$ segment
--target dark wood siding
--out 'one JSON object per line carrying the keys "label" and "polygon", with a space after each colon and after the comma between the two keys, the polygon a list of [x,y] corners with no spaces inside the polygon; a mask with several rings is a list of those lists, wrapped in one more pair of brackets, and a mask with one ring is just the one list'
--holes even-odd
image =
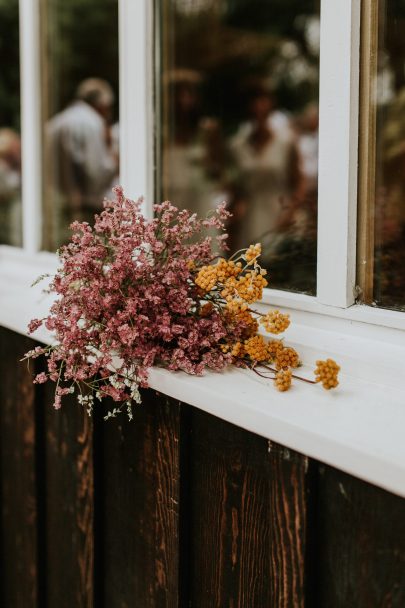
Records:
{"label": "dark wood siding", "polygon": [[1,498],[0,545],[1,571],[0,606],[7,608],[62,608],[66,607],[139,608],[405,608],[405,500],[393,495],[184,404],[180,404],[150,390],[144,393],[144,404],[136,409],[133,423],[123,418],[104,423],[97,415],[92,422],[73,400],[57,413],[52,407],[52,387],[32,386],[32,372],[18,360],[32,345],[31,341],[2,328],[1,335],[0,432],[0,488]]}

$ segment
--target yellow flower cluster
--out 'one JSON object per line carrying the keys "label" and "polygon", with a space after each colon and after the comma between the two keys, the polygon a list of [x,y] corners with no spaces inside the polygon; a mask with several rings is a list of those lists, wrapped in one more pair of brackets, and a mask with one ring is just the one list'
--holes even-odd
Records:
{"label": "yellow flower cluster", "polygon": [[244,337],[249,337],[257,332],[258,328],[258,322],[252,315],[249,311],[247,304],[238,300],[231,300],[227,302],[226,309],[227,313],[232,317],[236,323],[243,324],[245,327],[244,332]]}
{"label": "yellow flower cluster", "polygon": [[299,356],[297,352],[291,347],[284,347],[276,353],[275,360],[275,365],[278,370],[284,369],[292,367],[293,368],[297,368],[299,364]]}
{"label": "yellow flower cluster", "polygon": [[205,291],[209,292],[214,288],[217,283],[224,284],[229,278],[233,278],[242,272],[242,266],[240,262],[228,261],[221,257],[215,265],[204,265],[199,271],[195,280],[195,284]]}
{"label": "yellow flower cluster", "polygon": [[224,289],[222,290],[221,295],[225,298],[229,299],[236,296],[248,303],[253,303],[262,298],[262,294],[263,288],[267,286],[268,282],[264,277],[265,271],[258,272],[251,270],[246,272],[246,274],[236,279],[232,277],[226,280]]}
{"label": "yellow flower cluster", "polygon": [[202,267],[199,271],[195,280],[195,284],[202,289],[207,292],[211,291],[214,287],[216,283],[217,279],[217,273],[215,267],[210,265],[207,265]]}
{"label": "yellow flower cluster", "polygon": [[274,379],[274,383],[277,389],[282,392],[286,391],[290,388],[292,380],[292,373],[290,369],[282,370],[278,371]]}
{"label": "yellow flower cluster", "polygon": [[216,269],[217,279],[218,282],[223,283],[230,277],[234,277],[241,273],[242,269],[242,266],[240,262],[235,263],[235,262],[231,260],[230,261],[223,259],[225,258],[220,258],[217,263],[214,267]]}
{"label": "yellow flower cluster", "polygon": [[240,300],[234,300],[230,299],[226,304],[226,310],[232,315],[237,316],[241,314],[243,314],[248,311],[248,304]]}
{"label": "yellow flower cluster", "polygon": [[262,249],[260,243],[256,243],[255,245],[250,245],[248,249],[246,251],[244,255],[245,258],[249,265],[252,261],[253,261],[257,259],[261,254]]}
{"label": "yellow flower cluster", "polygon": [[231,355],[234,357],[243,357],[244,353],[245,355],[245,350],[244,346],[241,342],[237,341],[233,346],[231,350]]}
{"label": "yellow flower cluster", "polygon": [[[290,388],[293,376],[292,369],[300,365],[299,355],[294,348],[284,346],[283,340],[273,339],[268,342],[257,332],[260,324],[269,333],[278,335],[286,331],[290,324],[290,317],[276,309],[263,315],[249,307],[262,298],[263,289],[268,283],[265,277],[267,271],[261,268],[257,260],[261,253],[261,246],[258,242],[236,254],[235,261],[221,258],[214,264],[201,267],[198,272],[195,267],[189,266],[195,276],[195,285],[199,288],[197,291],[199,298],[209,300],[196,306],[201,317],[208,317],[215,310],[221,313],[229,335],[220,346],[222,352],[231,355],[235,364],[245,365],[258,370],[262,366],[265,370],[275,373],[274,382],[276,388],[283,392]],[[340,368],[332,359],[318,361],[315,373],[316,382],[321,382],[325,389],[335,388],[338,384],[337,376]]]}
{"label": "yellow flower cluster", "polygon": [[244,346],[245,351],[253,361],[264,361],[268,360],[268,352],[267,345],[263,337],[258,335],[252,337],[245,341]]}
{"label": "yellow flower cluster", "polygon": [[288,314],[283,314],[278,311],[280,310],[274,310],[261,317],[260,322],[265,328],[268,333],[278,334],[284,332],[288,328],[290,324],[290,319]]}
{"label": "yellow flower cluster", "polygon": [[278,353],[283,351],[284,350],[284,346],[282,341],[280,340],[271,340],[267,343],[268,359],[271,361],[275,360],[277,356]]}
{"label": "yellow flower cluster", "polygon": [[245,352],[244,345],[239,341],[238,341],[233,344],[222,344],[221,347],[222,352],[226,353],[230,353],[233,357],[237,358],[241,358],[244,356]]}
{"label": "yellow flower cluster", "polygon": [[337,378],[340,368],[338,364],[333,360],[329,358],[325,361],[320,360],[316,361],[315,378],[315,382],[321,382],[323,387],[328,390],[332,388],[336,388],[339,383]]}

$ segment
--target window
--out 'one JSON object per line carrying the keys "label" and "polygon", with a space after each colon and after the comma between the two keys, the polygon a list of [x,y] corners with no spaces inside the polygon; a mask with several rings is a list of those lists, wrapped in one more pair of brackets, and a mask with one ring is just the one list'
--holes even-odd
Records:
{"label": "window", "polygon": [[21,151],[20,128],[20,87],[19,64],[19,11],[18,0],[0,0],[0,60],[1,64],[0,77],[0,244],[6,244],[16,246],[22,246],[21,189]]}
{"label": "window", "polygon": [[52,251],[69,239],[69,226],[74,219],[92,222],[93,214],[102,209],[102,201],[118,179],[118,0],[42,0],[41,7],[42,52],[41,56],[43,141],[43,213],[42,240],[43,248]]}
{"label": "window", "polygon": [[[271,283],[264,300],[278,306],[400,328],[405,324],[401,313],[354,305],[358,300],[381,307],[402,308],[401,287],[391,280],[404,275],[394,269],[393,243],[385,234],[390,224],[400,247],[400,173],[387,137],[400,103],[403,18],[398,1],[362,2],[355,0],[169,0],[158,2],[123,0],[20,0],[22,167],[22,209],[16,194],[13,214],[5,211],[0,228],[3,242],[19,246],[22,241],[18,213],[22,216],[23,250],[32,255],[44,250],[52,251],[67,238],[67,226],[72,219],[88,219],[118,176],[118,114],[120,121],[120,181],[130,196],[146,195],[145,212],[150,213],[151,200],[169,196],[174,202],[203,212],[220,199],[227,199],[234,213],[229,229],[232,249],[253,240],[262,240]],[[57,124],[87,91],[82,81],[100,79],[107,82],[114,110],[104,119],[100,161],[93,173],[84,161],[83,134],[66,138]],[[13,69],[8,90],[15,91],[12,114],[1,121],[18,133],[18,71]],[[17,28],[17,1],[1,0],[2,25],[12,13]],[[7,51],[17,60],[16,39]],[[273,164],[263,154],[264,171],[260,169],[261,154],[266,148]],[[360,41],[362,45],[361,85],[359,105]],[[7,37],[18,30],[7,25]],[[119,40],[116,12],[119,5]],[[118,113],[118,61],[120,78]],[[276,142],[281,153],[273,151]]]}
{"label": "window", "polygon": [[204,216],[221,200],[226,200],[233,215],[229,223],[229,244],[232,252],[259,240],[263,245],[262,263],[270,270],[271,286],[314,294],[316,290],[316,257],[318,153],[319,41],[319,2],[315,0],[241,0],[235,1],[191,0],[167,0],[157,5],[160,70],[157,81],[159,100],[159,161],[158,172],[159,194]]}
{"label": "window", "polygon": [[363,154],[361,169],[360,211],[359,240],[359,281],[364,302],[383,307],[405,310],[405,142],[405,4],[397,0],[383,0],[364,9],[363,28],[364,36],[363,53],[376,59],[368,64],[364,61],[362,119],[363,130],[361,143]]}

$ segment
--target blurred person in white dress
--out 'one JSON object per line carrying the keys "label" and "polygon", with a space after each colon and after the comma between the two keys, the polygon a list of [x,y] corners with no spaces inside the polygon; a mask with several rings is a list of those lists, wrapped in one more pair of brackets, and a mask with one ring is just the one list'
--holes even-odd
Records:
{"label": "blurred person in white dress", "polygon": [[260,80],[249,84],[247,91],[247,104],[250,118],[249,122],[242,124],[230,141],[230,148],[233,164],[234,201],[233,206],[235,217],[233,229],[232,250],[263,240],[263,262],[272,257],[287,234],[291,235],[302,196],[303,178],[295,133],[287,114],[274,108],[274,98],[268,84]]}
{"label": "blurred person in white dress", "polygon": [[173,114],[170,121],[164,125],[163,169],[162,174],[163,196],[168,198],[179,207],[187,208],[203,217],[219,203],[227,197],[223,184],[224,170],[224,142],[220,123],[218,119],[204,115],[204,110],[201,89],[203,79],[200,73],[190,69],[176,69],[166,75],[166,93],[172,101]]}

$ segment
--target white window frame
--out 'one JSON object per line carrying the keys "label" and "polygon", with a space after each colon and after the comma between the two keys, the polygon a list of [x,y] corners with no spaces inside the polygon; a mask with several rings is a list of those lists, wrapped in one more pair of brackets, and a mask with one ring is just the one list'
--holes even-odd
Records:
{"label": "white window frame", "polygon": [[[319,103],[320,110],[319,143],[317,295],[311,296],[270,289],[265,290],[264,303],[357,322],[405,330],[405,313],[355,304],[358,145],[360,18],[361,0],[321,0],[320,82]],[[129,196],[145,195],[145,212],[150,215],[153,197],[154,147],[153,88],[154,84],[153,63],[154,38],[153,23],[153,2],[147,1],[120,0],[120,114],[122,118],[121,141],[121,180]]]}
{"label": "white window frame", "polygon": [[[335,319],[346,319],[347,323],[362,322],[377,328],[378,336],[381,326],[405,331],[405,313],[355,304],[357,187],[358,149],[360,16],[361,0],[321,0],[319,162],[317,296],[311,296],[270,289],[265,290],[263,303],[309,313],[328,317],[332,326],[342,328],[341,321],[336,326]],[[120,164],[121,182],[129,197],[145,196],[144,213],[150,216],[154,189],[154,56],[153,2],[149,0],[119,0],[120,138]],[[41,253],[42,208],[40,35],[40,0],[20,0],[21,109],[22,149],[23,252],[31,259],[36,256],[40,263],[50,255]],[[4,264],[9,252],[14,262],[17,258],[8,246],[0,248]]]}
{"label": "white window frame", "polygon": [[[305,364],[321,356],[335,356],[345,372],[341,392],[334,395],[320,393],[305,385],[282,395],[241,370],[195,378],[158,369],[152,371],[150,384],[154,388],[241,426],[405,496],[405,445],[401,438],[405,422],[405,393],[402,385],[405,366],[405,313],[355,304],[359,88],[360,0],[321,0],[320,98],[317,296],[311,296],[270,289],[265,290],[263,304],[287,309],[294,320],[286,338],[299,350]],[[46,315],[49,305],[37,289],[30,290],[28,284],[38,275],[55,269],[58,263],[55,255],[41,251],[42,203],[40,48],[40,0],[20,0],[21,87],[23,194],[23,248],[0,246],[0,324],[25,335],[29,318]],[[153,195],[155,130],[154,117],[154,51],[153,4],[152,0],[119,0],[120,88],[120,180],[129,197],[145,196],[144,213],[151,215]],[[44,333],[39,339],[50,340]]]}
{"label": "white window frame", "polygon": [[[321,0],[320,87],[318,222],[317,290],[316,297],[270,289],[265,290],[264,303],[377,325],[405,330],[405,315],[401,312],[355,305],[358,141],[360,19],[361,0]],[[154,57],[153,1],[148,0],[119,0],[120,138],[120,164],[121,182],[130,197],[145,196],[144,211],[150,216],[153,197],[154,161]],[[22,147],[23,250],[30,256],[41,252],[42,183],[41,146],[40,25],[40,0],[20,0],[21,103]]]}

